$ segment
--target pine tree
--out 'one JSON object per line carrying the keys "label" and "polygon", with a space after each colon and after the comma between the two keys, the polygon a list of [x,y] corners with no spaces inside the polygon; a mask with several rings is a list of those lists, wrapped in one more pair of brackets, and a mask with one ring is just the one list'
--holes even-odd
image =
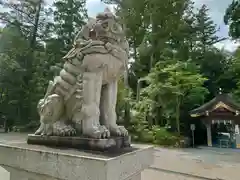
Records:
{"label": "pine tree", "polygon": [[86,4],[86,0],[58,0],[54,2],[55,11],[54,12],[54,30],[59,39],[61,39],[64,43],[64,47],[67,51],[71,48],[74,38],[76,34],[82,27],[85,23],[85,21],[87,17],[85,5]]}
{"label": "pine tree", "polygon": [[[5,88],[5,93],[8,97],[9,105],[14,107],[13,109],[7,106],[5,108],[9,114],[9,109],[13,110],[12,114],[17,114],[16,120],[26,123],[33,119],[33,113],[36,116],[35,108],[36,104],[35,97],[36,95],[34,91],[36,84],[34,80],[34,75],[37,70],[37,66],[39,62],[40,56],[41,58],[44,51],[42,44],[41,46],[42,41],[47,34],[47,29],[50,19],[48,18],[45,4],[43,0],[36,1],[28,0],[23,1],[21,0],[17,0],[13,2],[7,1],[1,1],[1,6],[9,10],[1,12],[0,17],[1,22],[5,24],[5,27],[0,40],[1,44],[0,44],[3,57],[1,64],[0,71],[7,75],[1,77],[0,84],[1,88]],[[7,116],[13,118],[11,114]],[[12,61],[7,62],[8,58]],[[17,82],[11,82],[13,79]],[[12,78],[16,76],[19,78]],[[13,92],[19,92],[17,93],[11,93]],[[33,107],[35,111],[32,111]],[[43,61],[44,58],[40,60]]]}
{"label": "pine tree", "polygon": [[226,39],[227,38],[222,38],[217,36],[218,29],[209,15],[209,10],[206,5],[203,5],[199,10],[197,14],[196,15],[196,21],[195,25],[197,38],[196,41],[193,54],[193,59],[200,67],[202,75],[203,74],[209,79],[205,84],[209,91],[211,96],[214,96],[216,91],[220,88],[219,85],[220,83],[221,85],[221,81],[220,77],[224,72],[226,68],[228,63],[228,58],[227,60],[226,55],[216,48],[213,45]]}
{"label": "pine tree", "polygon": [[219,30],[214,22],[209,15],[209,10],[206,5],[203,5],[199,10],[197,14],[196,15],[196,27],[197,35],[198,39],[197,46],[201,48],[203,53],[211,46],[217,43],[226,39],[227,38],[219,38],[216,34],[218,31]]}
{"label": "pine tree", "polygon": [[226,10],[224,18],[224,21],[226,25],[229,25],[229,35],[234,39],[239,39],[240,35],[240,1],[238,0],[233,0],[232,2]]}
{"label": "pine tree", "polygon": [[4,24],[10,24],[18,28],[29,42],[29,48],[34,49],[37,42],[38,41],[45,36],[46,36],[46,28],[52,19],[48,18],[50,11],[49,13],[46,9],[46,5],[44,1],[45,0],[35,0],[37,1],[27,0],[23,1],[21,0],[17,0],[13,3],[8,1],[4,1],[0,2],[1,6],[8,11],[6,11],[0,12],[0,22]]}

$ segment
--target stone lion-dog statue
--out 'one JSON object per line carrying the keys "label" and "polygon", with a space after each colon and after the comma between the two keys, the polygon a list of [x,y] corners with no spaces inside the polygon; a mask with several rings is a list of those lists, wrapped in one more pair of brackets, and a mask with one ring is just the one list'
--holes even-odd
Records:
{"label": "stone lion-dog statue", "polygon": [[127,70],[127,66],[129,55],[129,47],[122,27],[117,18],[107,8],[103,13],[99,13],[95,18],[90,18],[86,24],[76,36],[74,41],[73,48],[63,57],[64,65],[59,74],[55,77],[53,81],[50,81],[44,98],[40,100],[37,107],[40,118],[41,125],[35,133],[35,135],[62,136],[74,136],[80,134],[92,138],[108,138],[111,136],[128,136],[128,131],[122,126],[118,126],[116,122],[116,116],[117,86],[119,77],[123,75]]}

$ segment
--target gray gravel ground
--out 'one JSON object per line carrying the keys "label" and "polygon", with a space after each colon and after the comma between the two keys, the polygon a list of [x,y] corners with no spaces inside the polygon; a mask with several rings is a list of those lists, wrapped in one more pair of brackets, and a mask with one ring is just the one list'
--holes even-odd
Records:
{"label": "gray gravel ground", "polygon": [[[153,165],[142,173],[142,180],[199,180],[203,179],[208,180],[240,180],[240,150],[235,150],[212,148],[184,149],[177,149],[155,148],[154,161]],[[22,142],[26,140],[26,134],[14,133],[0,133],[0,143],[7,144],[16,144]]]}

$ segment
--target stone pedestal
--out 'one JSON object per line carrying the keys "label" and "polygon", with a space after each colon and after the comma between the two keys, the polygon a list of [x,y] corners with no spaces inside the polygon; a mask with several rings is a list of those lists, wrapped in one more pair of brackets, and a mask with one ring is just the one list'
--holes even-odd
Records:
{"label": "stone pedestal", "polygon": [[[3,168],[7,170],[9,174],[9,179],[7,180],[59,180],[59,179],[48,176],[42,175],[35,173],[28,172],[17,168],[7,167],[9,166],[2,166]],[[3,176],[0,176],[0,178],[1,177]],[[1,178],[0,179],[2,180]]]}
{"label": "stone pedestal", "polygon": [[138,145],[134,145],[130,148],[126,148],[119,153],[115,152],[100,152],[82,151],[74,149],[67,149],[51,148],[43,146],[33,145],[29,145],[25,143],[18,143],[20,144],[8,145],[0,145],[0,165],[27,172],[35,175],[35,179],[33,175],[29,176],[34,180],[39,180],[36,178],[42,176],[51,177],[52,179],[67,180],[140,180],[142,171],[150,166],[153,160],[153,146]]}
{"label": "stone pedestal", "polygon": [[3,180],[10,180],[10,172],[8,171],[4,168],[0,166],[0,179]]}
{"label": "stone pedestal", "polygon": [[50,136],[43,136],[39,135],[29,134],[27,139],[27,143],[29,144],[38,145],[42,145],[64,147],[69,147],[84,150],[108,151],[110,150],[114,151],[121,151],[121,149],[128,147],[130,147],[131,143],[131,139],[130,136],[122,137],[113,137],[106,139],[97,139],[82,137],[75,136],[73,137]]}

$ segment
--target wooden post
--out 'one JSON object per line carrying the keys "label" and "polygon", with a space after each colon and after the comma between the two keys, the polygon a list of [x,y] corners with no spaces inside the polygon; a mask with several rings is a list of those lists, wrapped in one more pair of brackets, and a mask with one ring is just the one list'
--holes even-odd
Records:
{"label": "wooden post", "polygon": [[211,124],[209,121],[207,124],[206,122],[207,134],[207,143],[209,147],[212,147],[212,137],[211,128]]}
{"label": "wooden post", "polygon": [[4,130],[6,134],[8,131],[8,123],[6,117],[4,120]]}

